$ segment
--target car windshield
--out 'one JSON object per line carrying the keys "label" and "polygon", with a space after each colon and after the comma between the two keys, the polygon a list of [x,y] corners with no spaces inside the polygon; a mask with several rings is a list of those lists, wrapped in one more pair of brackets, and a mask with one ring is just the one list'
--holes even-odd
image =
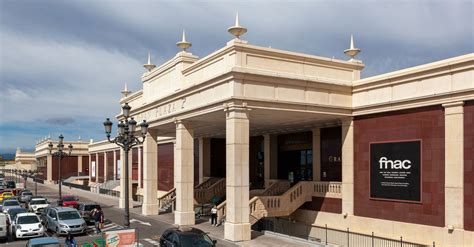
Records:
{"label": "car windshield", "polygon": [[34,247],[60,247],[60,245],[58,244],[35,244],[30,246]]}
{"label": "car windshield", "polygon": [[30,192],[25,192],[21,195],[26,196],[30,196],[33,194]]}
{"label": "car windshield", "polygon": [[58,214],[59,216],[59,220],[68,220],[75,219],[79,219],[82,217],[75,211],[68,211],[64,212],[59,212]]}
{"label": "car windshield", "polygon": [[15,220],[17,215],[20,213],[26,213],[27,211],[26,209],[22,208],[20,209],[12,209],[8,210],[8,214],[9,214],[13,222]]}
{"label": "car windshield", "polygon": [[65,197],[64,196],[63,201],[75,201],[75,198],[73,197]]}
{"label": "car windshield", "polygon": [[32,224],[39,223],[39,220],[37,216],[33,215],[28,215],[30,216],[22,216],[18,218],[17,223],[18,224]]}
{"label": "car windshield", "polygon": [[9,200],[11,201],[5,201],[3,205],[6,206],[19,206],[19,202],[14,200]]}
{"label": "car windshield", "polygon": [[193,246],[202,247],[213,246],[212,240],[205,234],[185,234],[180,236],[182,246]]}
{"label": "car windshield", "polygon": [[45,199],[42,199],[38,200],[34,200],[30,202],[31,205],[44,204],[48,204],[46,200]]}
{"label": "car windshield", "polygon": [[100,208],[100,206],[98,205],[86,205],[84,208],[85,211],[90,211],[94,209],[95,208]]}
{"label": "car windshield", "polygon": [[12,196],[14,195],[10,192],[7,192],[3,193],[4,198],[6,196]]}

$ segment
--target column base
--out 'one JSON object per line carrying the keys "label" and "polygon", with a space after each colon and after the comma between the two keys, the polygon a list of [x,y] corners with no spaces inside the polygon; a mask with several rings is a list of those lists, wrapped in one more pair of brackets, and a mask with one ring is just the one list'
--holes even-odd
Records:
{"label": "column base", "polygon": [[[119,201],[119,207],[120,209],[124,209],[125,207],[125,199],[120,198]],[[132,209],[133,207],[133,201],[131,197],[129,200],[129,208]]]}
{"label": "column base", "polygon": [[175,216],[175,224],[181,226],[186,226],[195,225],[195,212],[193,211],[186,211],[184,212],[180,211],[176,211],[174,212]]}
{"label": "column base", "polygon": [[147,216],[152,215],[158,215],[158,205],[157,203],[151,204],[147,204],[143,203],[142,206],[142,214]]}
{"label": "column base", "polygon": [[251,227],[250,223],[235,223],[225,222],[224,233],[224,238],[231,241],[246,241],[251,240]]}

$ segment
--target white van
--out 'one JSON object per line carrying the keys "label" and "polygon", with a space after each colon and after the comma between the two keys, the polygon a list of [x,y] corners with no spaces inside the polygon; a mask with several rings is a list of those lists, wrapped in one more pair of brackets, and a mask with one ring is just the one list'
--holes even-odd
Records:
{"label": "white van", "polygon": [[8,237],[7,232],[8,227],[7,226],[7,215],[3,213],[0,213],[0,238],[2,241],[6,241]]}

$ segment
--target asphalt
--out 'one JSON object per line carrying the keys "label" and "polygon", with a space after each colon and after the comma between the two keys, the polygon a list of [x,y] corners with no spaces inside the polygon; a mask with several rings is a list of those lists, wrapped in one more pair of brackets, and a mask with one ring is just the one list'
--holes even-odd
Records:
{"label": "asphalt", "polygon": [[[224,226],[212,227],[207,216],[196,220],[196,224],[194,227],[199,228],[209,234],[211,238],[217,240],[217,246],[318,246],[322,246],[303,241],[299,241],[292,239],[279,236],[269,235],[254,231],[252,231],[252,240],[243,242],[232,242],[224,239]],[[137,203],[130,211],[130,216],[131,228],[137,229],[139,243],[144,246],[158,246],[159,236],[167,229],[174,226],[174,213],[168,213],[150,216],[145,216],[141,214],[141,206]],[[62,186],[62,195],[74,195],[78,197],[80,202],[97,202],[102,206],[106,221],[103,231],[124,229],[124,210],[118,207],[118,198],[73,188]],[[52,203],[56,202],[58,195],[58,185],[49,185],[37,184],[38,194],[46,197]],[[79,245],[84,242],[91,242],[101,236],[94,234],[93,226],[89,228],[87,234],[75,237]],[[25,246],[27,240],[19,240],[5,243],[6,246]],[[28,180],[27,186],[34,194],[34,183]],[[53,236],[54,233],[49,232],[48,235]],[[65,237],[60,237],[62,243]]]}

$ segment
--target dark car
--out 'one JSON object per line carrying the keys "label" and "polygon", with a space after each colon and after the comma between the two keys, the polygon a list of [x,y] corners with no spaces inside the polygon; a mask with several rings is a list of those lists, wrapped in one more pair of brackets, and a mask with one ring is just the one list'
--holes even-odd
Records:
{"label": "dark car", "polygon": [[13,181],[5,181],[4,186],[5,184],[5,188],[9,189],[13,189],[16,188],[16,183]]}
{"label": "dark car", "polygon": [[96,208],[99,209],[102,207],[99,204],[90,202],[91,203],[79,203],[78,206],[78,210],[80,214],[86,222],[87,223],[91,223],[92,221],[91,215],[90,214],[92,210]]}
{"label": "dark car", "polygon": [[216,246],[216,240],[212,240],[206,233],[199,229],[190,227],[182,227],[178,228],[172,228],[168,229],[161,235],[160,240],[160,246],[179,247],[210,247]]}

